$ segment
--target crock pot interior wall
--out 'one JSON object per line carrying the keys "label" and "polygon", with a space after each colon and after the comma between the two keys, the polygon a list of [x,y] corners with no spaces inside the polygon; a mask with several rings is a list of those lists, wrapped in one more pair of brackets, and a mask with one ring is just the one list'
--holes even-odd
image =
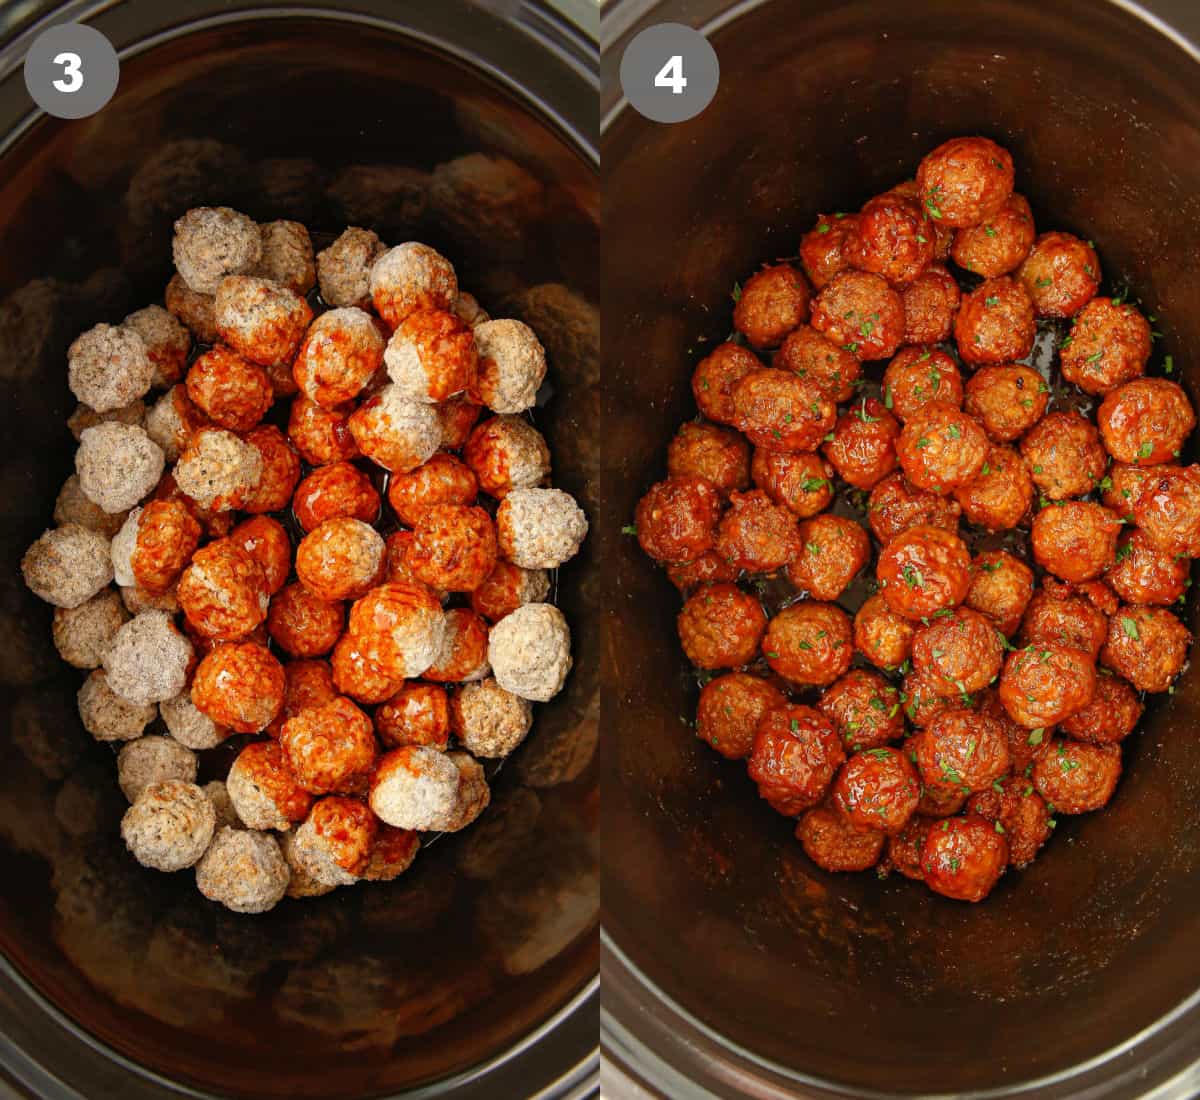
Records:
{"label": "crock pot interior wall", "polygon": [[[679,422],[696,414],[688,383],[693,364],[730,331],[731,286],[762,262],[790,256],[819,211],[849,210],[913,172],[923,153],[951,135],[985,133],[1009,148],[1041,229],[1062,228],[1095,239],[1110,285],[1128,280],[1164,334],[1155,353],[1171,352],[1195,401],[1194,355],[1200,347],[1196,229],[1200,221],[1200,71],[1190,57],[1135,16],[1107,2],[750,3],[710,37],[721,63],[721,88],[709,109],[690,123],[662,128],[624,110],[605,131],[605,316],[619,318],[605,342],[605,524],[615,592],[605,616],[604,832],[606,849],[602,920],[615,945],[674,1002],[734,1043],[791,1070],[857,1089],[946,1093],[1013,1084],[1071,1067],[1130,1038],[1200,988],[1197,923],[1200,766],[1194,666],[1171,697],[1155,701],[1126,755],[1127,770],[1114,804],[1097,816],[1060,820],[1058,836],[1029,871],[1008,875],[986,905],[949,903],[902,879],[825,875],[804,858],[789,823],[760,802],[741,765],[722,762],[684,726],[696,703],[673,629],[679,596],[621,530],[647,486],[664,475],[666,444]],[[702,22],[730,4],[658,3],[642,22]]]}
{"label": "crock pot interior wall", "polygon": [[[463,1069],[508,1048],[587,986],[597,967],[596,768],[589,765],[596,740],[598,643],[588,550],[560,576],[559,595],[574,629],[576,670],[564,695],[541,710],[535,734],[498,774],[494,823],[473,849],[474,870],[464,870],[469,833],[435,843],[400,880],[281,906],[265,918],[239,917],[204,902],[187,873],[163,877],[136,867],[115,834],[122,806],[110,751],[91,742],[73,711],[78,675],[65,675],[49,642],[49,611],[22,590],[17,567],[22,549],[48,524],[56,490],[71,469],[73,444],[62,422],[73,406],[65,380],[65,345],[82,328],[160,299],[170,271],[170,225],[176,215],[199,202],[228,202],[260,218],[295,217],[332,236],[348,223],[375,227],[388,242],[425,238],[455,257],[461,280],[496,315],[525,316],[546,342],[556,393],[539,421],[554,451],[556,480],[595,513],[594,453],[598,343],[597,178],[589,158],[544,116],[482,73],[391,33],[345,19],[233,20],[157,46],[124,62],[120,93],[103,113],[82,124],[41,120],[0,157],[0,379],[6,416],[0,447],[3,501],[0,672],[5,767],[0,778],[0,946],[24,979],[87,1032],[164,1076],[236,1096],[375,1096]],[[477,150],[513,157],[541,198],[492,208],[488,198],[426,200],[433,166]],[[516,31],[460,4],[423,6],[500,47],[522,50]],[[1,1028],[12,1038],[41,1018],[20,989],[9,983],[0,997]],[[76,1073],[73,1048],[40,1049],[54,1028],[44,1021],[19,1040],[67,1081]],[[139,1095],[131,1078],[116,1072],[106,1088],[95,1078],[73,1081],[83,1094]],[[28,110],[24,89],[7,88],[4,110]],[[109,14],[129,20],[132,3]]]}

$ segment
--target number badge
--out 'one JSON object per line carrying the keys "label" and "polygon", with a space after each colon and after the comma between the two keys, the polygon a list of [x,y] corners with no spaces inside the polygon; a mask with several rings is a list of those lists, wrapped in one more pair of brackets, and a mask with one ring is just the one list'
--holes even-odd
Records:
{"label": "number badge", "polygon": [[48,29],[35,40],[25,60],[24,73],[26,87],[35,103],[48,114],[61,119],[81,119],[94,114],[106,105],[115,93],[119,79],[119,60],[111,43],[95,28],[82,24],[62,24]]}
{"label": "number badge", "polygon": [[625,97],[634,109],[651,120],[664,123],[678,123],[693,118],[704,110],[716,94],[719,82],[719,63],[715,52],[706,38],[696,30],[678,23],[662,23],[647,28],[634,37],[624,52],[620,67],[620,80]]}

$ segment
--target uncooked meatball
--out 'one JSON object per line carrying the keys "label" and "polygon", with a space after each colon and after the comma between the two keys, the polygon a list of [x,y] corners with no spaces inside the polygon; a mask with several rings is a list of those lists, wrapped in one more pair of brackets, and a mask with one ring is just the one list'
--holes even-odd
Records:
{"label": "uncooked meatball", "polygon": [[220,339],[215,326],[214,309],[214,295],[194,292],[177,272],[171,279],[164,291],[164,304],[168,311],[187,327],[197,343],[213,345]]}
{"label": "uncooked meatball", "polygon": [[418,242],[407,242],[389,249],[377,258],[370,270],[370,290],[377,313],[394,329],[409,315],[421,309],[452,310],[458,295],[458,285],[454,268],[447,259],[431,247]]}
{"label": "uncooked meatball", "polygon": [[861,271],[846,271],[835,277],[818,295],[813,304],[811,321],[812,327],[862,360],[876,360],[889,358],[894,355],[904,337],[905,323],[903,299],[881,276]]}
{"label": "uncooked meatball", "polygon": [[1017,276],[1033,300],[1038,317],[1071,318],[1096,295],[1101,279],[1101,268],[1096,253],[1090,244],[1064,232],[1049,232],[1038,236],[1029,255],[1021,265]]}
{"label": "uncooked meatball", "polygon": [[1007,276],[1001,276],[984,282],[963,297],[954,325],[954,335],[959,354],[964,363],[974,367],[992,364],[1001,364],[1024,358],[1031,352],[1036,331],[1033,304],[1022,284]]}
{"label": "uncooked meatball", "polygon": [[152,490],[162,475],[166,459],[161,448],[151,440],[143,428],[110,422],[88,429],[82,433],[75,463],[81,487],[88,498],[109,513],[123,512],[132,508]]}
{"label": "uncooked meatball", "polygon": [[[539,487],[550,474],[552,457],[543,435],[525,419],[508,415],[494,417],[473,428],[463,450],[463,461],[470,468],[466,472],[479,489],[499,499],[515,488]],[[451,468],[444,465],[449,456],[438,455],[407,477],[420,478],[423,470],[436,471],[445,485],[450,479],[445,476]],[[411,524],[412,518],[406,519],[395,497],[409,484],[403,476],[390,479],[389,498],[402,520]],[[468,495],[464,477],[455,478],[458,497],[466,498]],[[474,493],[469,494],[469,499],[458,499],[455,503],[474,503]],[[721,431],[712,425],[693,425],[713,432]],[[709,459],[699,460],[699,465],[709,471]],[[702,443],[701,450],[709,451]],[[461,473],[461,462],[456,473]]]}
{"label": "uncooked meatball", "polygon": [[118,592],[111,589],[106,589],[75,608],[56,607],[53,620],[53,642],[62,659],[74,667],[87,670],[99,667],[105,654],[111,646],[117,632],[129,618]]}
{"label": "uncooked meatball", "polygon": [[259,277],[236,275],[222,280],[215,295],[214,316],[218,332],[225,343],[245,359],[264,367],[289,367],[314,315],[306,300],[287,287]]}
{"label": "uncooked meatball", "polygon": [[309,707],[287,720],[282,727],[278,743],[297,783],[306,791],[314,795],[361,793],[365,789],[376,760],[376,745],[372,720],[349,699],[340,697],[319,707]]}
{"label": "uncooked meatball", "polygon": [[191,699],[190,692],[184,691],[174,698],[160,703],[159,712],[167,729],[174,740],[191,749],[200,751],[216,747],[228,737],[230,731],[218,725],[209,717],[198,710]]}
{"label": "uncooked meatball", "polygon": [[972,273],[988,278],[1007,274],[1015,270],[1027,256],[1034,241],[1035,231],[1033,219],[1028,202],[1023,196],[1013,192],[996,212],[979,225],[960,229],[955,234],[951,255],[957,265]]}
{"label": "uncooked meatball", "polygon": [[155,717],[156,709],[152,704],[138,705],[129,703],[111,690],[103,670],[97,669],[91,673],[78,692],[78,708],[84,728],[98,741],[128,741],[141,736],[145,728]]}
{"label": "uncooked meatball", "polygon": [[249,501],[262,477],[264,466],[262,455],[254,446],[230,432],[218,429],[206,429],[196,432],[174,468],[174,478],[179,490],[202,507],[220,512],[241,507]]}
{"label": "uncooked meatball", "polygon": [[109,539],[74,523],[47,531],[28,548],[20,563],[25,585],[39,598],[59,608],[75,609],[92,599],[114,579]]}
{"label": "uncooked meatball", "polygon": [[163,450],[167,463],[176,463],[195,432],[209,423],[208,419],[193,403],[187,393],[186,385],[174,385],[148,410],[144,425],[148,435]]}
{"label": "uncooked meatball", "polygon": [[1079,583],[1099,577],[1113,564],[1121,525],[1116,514],[1099,504],[1083,501],[1064,501],[1042,508],[1034,517],[1031,532],[1031,541],[1035,560],[1053,574],[1068,582]]}
{"label": "uncooked meatball", "polygon": [[370,525],[350,517],[336,517],[326,521],[304,537],[297,549],[295,566],[298,578],[317,598],[331,602],[362,597],[382,579],[386,566],[384,539]]}
{"label": "uncooked meatball", "polygon": [[515,489],[506,495],[496,512],[496,526],[500,553],[512,563],[526,569],[554,569],[571,559],[579,550],[587,534],[588,524],[586,516],[569,494],[559,489],[524,488]]}
{"label": "uncooked meatball", "polygon": [[525,570],[501,559],[488,577],[470,596],[472,608],[487,621],[496,622],[524,604],[545,601],[550,591],[550,578],[547,570]]}
{"label": "uncooked meatball", "polygon": [[1020,443],[1020,449],[1034,482],[1049,500],[1060,500],[1085,494],[1093,490],[1103,478],[1108,460],[1095,425],[1075,411],[1056,411],[1048,414],[1027,433]]}
{"label": "uncooked meatball", "polygon": [[930,402],[910,416],[899,436],[896,446],[899,461],[909,482],[918,488],[941,494],[972,482],[978,475],[987,457],[989,445],[984,429],[972,418],[951,405],[940,402]]}
{"label": "uncooked meatball", "polygon": [[405,473],[421,465],[436,452],[441,443],[441,427],[433,408],[427,404],[410,401],[393,385],[389,385],[360,406],[350,417],[348,423],[352,435],[362,453],[380,466],[394,473]]}
{"label": "uncooked meatball", "polygon": [[144,736],[128,742],[120,750],[117,760],[118,783],[129,802],[134,803],[148,786],[170,780],[179,780],[190,784],[194,782],[198,768],[198,760],[192,751],[169,737],[155,736]]}
{"label": "uncooked meatball", "polygon": [[448,756],[426,746],[406,746],[390,751],[382,757],[372,778],[369,799],[370,807],[383,822],[400,828],[424,831],[441,829],[456,811],[460,772]]}
{"label": "uncooked meatball", "polygon": [[997,442],[1010,442],[1017,439],[1041,420],[1048,405],[1050,390],[1044,379],[1032,368],[1019,364],[982,366],[966,383],[964,408],[967,413],[979,420],[990,437]]}
{"label": "uncooked meatball", "polygon": [[109,687],[120,697],[136,705],[157,703],[173,698],[182,691],[195,655],[191,643],[176,629],[170,615],[160,611],[145,611],[119,629],[110,648],[105,654],[103,660]]}
{"label": "uncooked meatball", "polygon": [[1097,413],[1099,431],[1105,447],[1114,460],[1121,463],[1146,466],[1169,462],[1178,457],[1185,441],[1196,426],[1196,417],[1188,397],[1180,386],[1162,378],[1140,378],[1121,385],[1106,395]]}
{"label": "uncooked meatball", "polygon": [[562,613],[553,604],[531,603],[523,606],[501,620],[491,630],[488,646],[488,658],[496,682],[506,690],[527,699],[544,702],[558,694],[572,665],[569,628]]}
{"label": "uncooked meatball", "polygon": [[71,474],[64,483],[56,499],[53,514],[53,522],[60,526],[77,525],[111,539],[124,525],[127,514],[123,512],[109,514],[89,499],[83,492],[77,474]]}
{"label": "uncooked meatball", "polygon": [[487,320],[473,328],[474,342],[478,352],[478,371],[472,391],[474,399],[498,414],[517,414],[533,407],[546,373],[545,351],[533,330],[520,321],[509,319]]}
{"label": "uncooked meatball", "polygon": [[504,689],[491,677],[481,681],[464,684],[452,696],[450,702],[451,725],[459,742],[475,756],[486,758],[501,758],[507,756],[519,746],[528,734],[532,723],[532,706],[529,701]]}
{"label": "uncooked meatball", "polygon": [[432,404],[446,400],[475,386],[477,363],[476,343],[470,329],[453,313],[440,310],[419,310],[407,316],[397,327],[388,342],[384,357],[388,375],[402,396],[411,401]]}
{"label": "uncooked meatball", "polygon": [[446,618],[438,599],[422,585],[400,581],[392,581],[373,588],[353,605],[349,618],[349,633],[365,658],[388,676],[402,679],[421,675],[431,666],[441,652],[446,633]]}
{"label": "uncooked meatball", "polygon": [[1143,374],[1150,354],[1152,342],[1150,326],[1144,317],[1129,303],[1118,303],[1110,298],[1092,298],[1076,315],[1069,336],[1060,346],[1060,367],[1064,378],[1090,394],[1103,395]]}
{"label": "uncooked meatball", "polygon": [[215,294],[220,283],[227,276],[252,271],[259,262],[262,254],[261,234],[256,223],[244,215],[227,207],[197,207],[186,212],[174,225],[173,256],[176,269],[192,291],[201,294]]}
{"label": "uncooked meatball", "polygon": [[238,913],[261,913],[273,908],[285,894],[291,873],[276,838],[263,832],[225,827],[218,832],[196,867],[196,885],[204,896]]}
{"label": "uncooked meatball", "polygon": [[733,313],[734,328],[743,334],[752,346],[759,348],[777,347],[788,333],[808,319],[810,296],[809,288],[804,276],[786,263],[764,268],[751,277],[740,291]]}
{"label": "uncooked meatball", "polygon": [[146,786],[122,818],[121,835],[130,852],[142,865],[159,871],[172,872],[194,865],[206,853],[213,835],[217,816],[213,804],[197,785],[180,780],[168,780]]}
{"label": "uncooked meatball", "polygon": [[316,272],[311,238],[306,227],[297,221],[277,220],[260,225],[262,250],[259,262],[252,273],[283,285],[300,295],[306,295],[316,283]]}
{"label": "uncooked meatball", "polygon": [[154,381],[155,369],[148,356],[144,342],[136,330],[131,327],[100,324],[79,336],[68,349],[68,380],[71,391],[84,405],[101,414],[124,408],[147,393]]}
{"label": "uncooked meatball", "polygon": [[380,368],[384,358],[385,339],[371,315],[353,306],[328,310],[310,325],[297,353],[293,368],[296,384],[304,395],[323,408],[331,410],[358,397]]}
{"label": "uncooked meatball", "polygon": [[321,296],[332,308],[365,307],[371,301],[370,272],[375,262],[387,249],[374,232],[366,229],[352,227],[346,229],[331,245],[317,254],[316,264]]}
{"label": "uncooked meatball", "polygon": [[405,564],[417,580],[437,591],[454,592],[471,592],[490,575],[497,559],[497,540],[493,521],[484,509],[475,505],[435,504],[424,508],[413,529],[412,538],[405,552]]}

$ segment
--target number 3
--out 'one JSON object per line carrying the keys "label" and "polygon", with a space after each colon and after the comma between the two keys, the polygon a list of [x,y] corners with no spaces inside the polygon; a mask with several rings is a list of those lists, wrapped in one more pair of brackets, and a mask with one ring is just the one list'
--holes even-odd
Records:
{"label": "number 3", "polygon": [[64,52],[57,55],[52,59],[54,64],[63,66],[63,79],[57,79],[52,82],[54,88],[63,93],[72,93],[77,91],[83,86],[82,59],[78,54],[71,52]]}
{"label": "number 3", "polygon": [[688,83],[687,79],[683,74],[683,59],[681,55],[672,55],[656,76],[654,81],[655,87],[669,87],[674,95],[682,94]]}

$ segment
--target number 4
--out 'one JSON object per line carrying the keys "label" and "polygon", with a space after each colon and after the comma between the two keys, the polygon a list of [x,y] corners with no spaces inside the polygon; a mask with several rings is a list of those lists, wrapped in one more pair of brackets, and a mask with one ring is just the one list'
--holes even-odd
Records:
{"label": "number 4", "polygon": [[69,52],[63,52],[53,57],[53,64],[63,66],[63,79],[57,79],[52,82],[54,88],[63,93],[72,93],[77,91],[83,86],[82,59],[77,53]]}
{"label": "number 4", "polygon": [[687,79],[683,74],[683,60],[682,55],[672,55],[656,76],[654,81],[655,87],[669,87],[674,95],[682,94],[688,83]]}

